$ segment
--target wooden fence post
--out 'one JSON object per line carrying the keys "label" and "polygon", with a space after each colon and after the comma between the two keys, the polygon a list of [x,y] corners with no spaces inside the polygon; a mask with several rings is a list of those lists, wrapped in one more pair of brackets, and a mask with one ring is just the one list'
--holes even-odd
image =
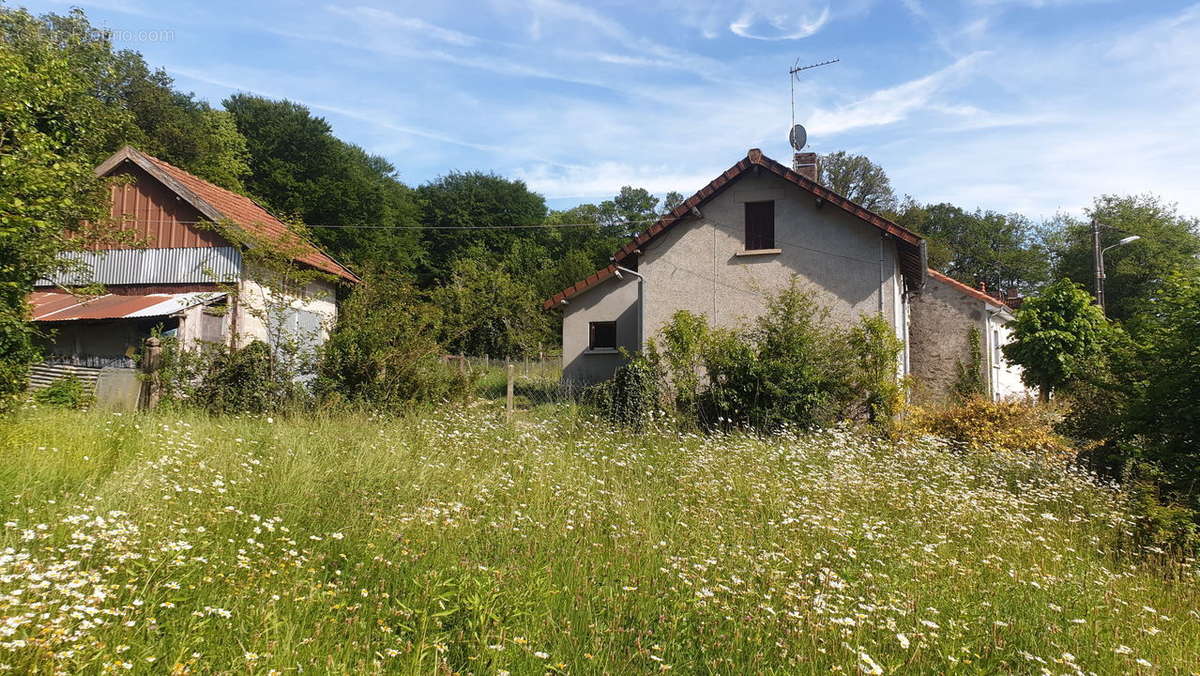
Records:
{"label": "wooden fence post", "polygon": [[507,363],[507,379],[506,402],[506,417],[510,423],[514,412],[514,365],[511,363]]}
{"label": "wooden fence post", "polygon": [[162,365],[161,342],[158,337],[150,337],[145,342],[145,354],[141,364],[146,376],[147,389],[146,400],[146,408],[151,409],[155,408],[161,396],[161,388],[160,377],[158,372]]}

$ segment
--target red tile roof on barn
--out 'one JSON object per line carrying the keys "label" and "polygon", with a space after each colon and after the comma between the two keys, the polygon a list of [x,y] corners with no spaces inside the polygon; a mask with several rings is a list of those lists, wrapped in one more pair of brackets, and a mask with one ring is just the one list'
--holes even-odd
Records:
{"label": "red tile roof on barn", "polygon": [[925,268],[921,236],[865,208],[762,154],[760,149],[750,149],[745,157],[634,238],[614,254],[613,263],[560,292],[543,303],[543,308],[548,310],[612,277],[621,261],[637,252],[645,245],[691,215],[693,211],[716,196],[749,170],[760,167],[808,192],[821,202],[830,204],[896,238],[901,268],[909,288],[918,288],[923,281]]}
{"label": "red tile roof on barn", "polygon": [[965,294],[1008,310],[1012,309],[1006,302],[983,291],[972,287],[931,268],[928,271],[929,276],[948,285]]}
{"label": "red tile roof on barn", "polygon": [[166,162],[126,146],[96,168],[97,175],[107,175],[126,160],[133,162],[144,169],[212,220],[228,219],[252,235],[275,241],[291,240],[288,245],[295,244],[299,252],[295,257],[296,261],[351,282],[360,282],[359,277],[311,243],[302,239],[291,229],[250,198],[212,184]]}

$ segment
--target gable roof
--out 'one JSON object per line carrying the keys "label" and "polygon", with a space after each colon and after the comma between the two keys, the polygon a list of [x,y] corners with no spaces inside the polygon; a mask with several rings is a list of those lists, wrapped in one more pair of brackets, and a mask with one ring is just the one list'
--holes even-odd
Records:
{"label": "gable roof", "polygon": [[250,234],[273,241],[279,241],[290,238],[298,244],[298,252],[294,260],[320,271],[337,276],[350,282],[360,282],[360,278],[310,242],[302,239],[285,224],[249,198],[212,184],[164,161],[141,152],[127,145],[96,167],[96,176],[108,175],[127,161],[137,165],[198,210],[204,217],[216,222],[227,219]]}
{"label": "gable roof", "polygon": [[613,263],[543,302],[543,309],[553,309],[565,301],[613,276],[619,264],[626,258],[638,252],[640,248],[691,216],[695,210],[715,197],[744,174],[750,171],[767,171],[785,180],[814,197],[818,204],[830,204],[895,238],[902,272],[908,289],[918,289],[923,285],[926,267],[924,241],[921,236],[846,198],[762,154],[761,150],[755,148],[748,151],[747,156],[731,167],[645,230],[634,237],[612,256]]}
{"label": "gable roof", "polygon": [[970,286],[931,268],[928,271],[929,276],[936,280],[944,283],[958,291],[964,294],[1011,312],[1012,308],[1006,302],[983,291]]}

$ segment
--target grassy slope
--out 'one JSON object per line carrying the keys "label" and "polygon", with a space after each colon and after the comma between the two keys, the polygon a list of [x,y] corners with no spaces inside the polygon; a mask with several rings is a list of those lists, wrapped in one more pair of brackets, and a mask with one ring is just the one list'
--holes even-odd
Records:
{"label": "grassy slope", "polygon": [[179,665],[200,672],[328,672],[635,673],[656,671],[742,673],[830,671],[963,672],[1187,672],[1200,656],[1200,597],[1193,577],[1173,582],[1105,555],[1124,522],[1109,492],[1066,470],[1034,467],[1027,460],[956,456],[933,446],[882,447],[837,431],[785,441],[622,434],[571,416],[508,427],[481,409],[388,421],[355,418],[276,421],[33,411],[0,428],[0,504],[4,553],[0,558],[0,662],[19,670],[122,668],[158,673]]}

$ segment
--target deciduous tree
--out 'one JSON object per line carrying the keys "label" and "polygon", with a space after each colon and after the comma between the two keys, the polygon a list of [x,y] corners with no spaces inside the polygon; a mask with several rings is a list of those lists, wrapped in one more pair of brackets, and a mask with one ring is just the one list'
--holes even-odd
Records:
{"label": "deciduous tree", "polygon": [[897,201],[889,178],[882,168],[863,155],[850,154],[845,151],[839,151],[821,156],[819,164],[819,183],[869,209],[879,212],[894,209]]}
{"label": "deciduous tree", "polygon": [[1098,355],[1108,328],[1103,314],[1087,292],[1069,280],[1064,279],[1047,286],[1037,295],[1027,298],[1015,314],[1015,321],[1012,326],[1012,341],[1002,347],[1005,358],[1023,367],[1022,379],[1025,383],[1039,388],[1043,400],[1047,400],[1052,391],[1064,385],[1082,373],[1089,362]]}
{"label": "deciduous tree", "polygon": [[1113,248],[1105,254],[1105,269],[1107,277],[1105,284],[1106,310],[1109,318],[1124,321],[1136,315],[1172,273],[1197,269],[1200,265],[1200,219],[1181,215],[1175,206],[1159,197],[1147,194],[1126,196],[1107,195],[1098,197],[1082,219],[1061,215],[1048,226],[1050,247],[1055,259],[1056,275],[1069,278],[1089,289],[1093,288],[1094,272],[1091,218],[1102,224],[1102,246],[1106,247],[1129,235],[1139,235],[1141,239],[1128,245]]}

